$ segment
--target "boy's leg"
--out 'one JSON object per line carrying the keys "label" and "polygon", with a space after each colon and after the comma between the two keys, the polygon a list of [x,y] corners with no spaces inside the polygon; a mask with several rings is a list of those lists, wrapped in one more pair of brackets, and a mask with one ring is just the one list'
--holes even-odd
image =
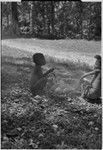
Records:
{"label": "boy's leg", "polygon": [[90,87],[91,89],[91,85],[90,81],[86,80],[87,79],[84,79],[82,84],[81,85],[81,96],[82,98],[86,98],[87,93],[88,94]]}
{"label": "boy's leg", "polygon": [[88,95],[87,93],[87,98],[91,99],[94,100],[92,99],[97,99],[97,97],[98,99],[97,94],[94,88],[91,88],[89,91]]}
{"label": "boy's leg", "polygon": [[45,89],[47,81],[47,78],[42,78],[36,87],[36,93],[39,95],[44,95],[45,93]]}
{"label": "boy's leg", "polygon": [[33,95],[34,96],[38,95],[42,95],[44,92],[44,87],[45,87],[47,82],[47,78],[41,78],[35,85],[30,88],[31,92]]}
{"label": "boy's leg", "polygon": [[94,88],[90,88],[88,94],[87,92],[86,98],[89,102],[93,103],[97,103],[100,104],[101,103],[101,99],[100,98],[97,94],[97,92]]}
{"label": "boy's leg", "polygon": [[88,93],[89,95],[90,86],[86,86],[86,87],[82,92],[81,97],[83,98],[87,98]]}

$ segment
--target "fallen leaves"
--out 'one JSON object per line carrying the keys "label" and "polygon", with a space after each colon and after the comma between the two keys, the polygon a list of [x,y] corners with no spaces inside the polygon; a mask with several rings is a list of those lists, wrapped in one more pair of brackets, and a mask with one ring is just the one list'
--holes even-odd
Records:
{"label": "fallen leaves", "polygon": [[[9,86],[5,81],[5,87],[2,91],[1,115],[1,122],[2,148],[23,149],[48,149],[52,148],[57,149],[83,149],[95,148],[97,149],[101,147],[100,143],[101,137],[101,119],[102,121],[101,113],[101,109],[102,109],[101,105],[92,104],[82,99],[79,99],[74,91],[72,89],[69,93],[64,78],[60,77],[57,81],[52,88],[54,82],[50,81],[50,85],[48,85],[49,90],[46,95],[33,97],[29,90],[29,67],[25,68],[23,73],[23,65],[21,69],[19,65],[14,67],[19,67],[18,72],[15,72],[16,68],[12,73],[17,75],[13,77],[13,81],[15,79],[12,83],[12,77]],[[63,76],[67,74],[65,74],[65,68],[63,71]],[[59,83],[59,79],[64,80]],[[68,94],[65,93],[67,89]],[[13,67],[9,67],[9,69],[11,68]],[[5,77],[7,77],[7,73]],[[61,86],[58,85],[61,84]]]}

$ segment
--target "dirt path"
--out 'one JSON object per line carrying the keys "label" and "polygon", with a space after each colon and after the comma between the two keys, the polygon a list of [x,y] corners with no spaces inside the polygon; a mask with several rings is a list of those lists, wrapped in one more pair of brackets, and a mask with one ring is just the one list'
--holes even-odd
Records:
{"label": "dirt path", "polygon": [[[95,51],[97,50],[95,50],[93,55],[93,47],[91,51],[87,52],[88,48],[86,46],[87,43],[85,43],[85,47],[84,47],[84,43],[80,41],[80,43],[75,41],[75,40],[71,42],[72,41],[66,41],[70,43],[69,47],[64,43],[58,43],[58,41],[57,40],[57,44],[56,46],[56,41],[49,41],[49,42],[46,40],[43,41],[39,40],[41,41],[34,39],[5,39],[7,40],[2,40],[2,45],[4,45],[8,46],[12,48],[17,48],[23,51],[26,51],[34,53],[37,52],[41,52],[45,54],[46,55],[47,55],[61,59],[65,60],[69,60],[77,62],[78,60],[82,62],[85,62],[91,65],[93,65],[94,61],[93,56],[96,52]],[[91,50],[92,45],[91,44],[91,42],[89,47]],[[85,50],[84,51],[83,53],[82,50],[83,46]],[[98,47],[98,43],[96,46],[97,47]],[[63,44],[63,49],[62,47]],[[75,46],[77,45],[78,47]],[[67,50],[70,49],[69,51]],[[95,45],[93,46],[95,47]],[[80,52],[79,50],[80,48]]]}

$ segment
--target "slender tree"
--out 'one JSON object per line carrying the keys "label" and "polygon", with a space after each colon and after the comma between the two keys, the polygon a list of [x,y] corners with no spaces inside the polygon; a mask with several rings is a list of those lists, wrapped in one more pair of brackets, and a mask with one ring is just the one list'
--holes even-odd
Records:
{"label": "slender tree", "polygon": [[18,19],[18,15],[17,2],[12,2],[11,5],[11,11],[12,15],[11,13],[12,17],[12,34],[19,35],[19,30]]}
{"label": "slender tree", "polygon": [[55,2],[53,1],[51,1],[51,26],[52,32],[51,30],[51,35],[54,36],[54,25],[55,13]]}

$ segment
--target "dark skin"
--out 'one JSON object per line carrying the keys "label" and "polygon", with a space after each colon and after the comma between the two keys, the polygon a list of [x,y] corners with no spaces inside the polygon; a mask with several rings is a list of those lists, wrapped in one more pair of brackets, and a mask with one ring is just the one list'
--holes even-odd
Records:
{"label": "dark skin", "polygon": [[[36,64],[33,71],[31,79],[31,84],[30,82],[31,87],[31,91],[34,96],[37,95],[41,95],[41,93],[42,93],[45,86],[46,86],[48,75],[48,70],[47,72],[43,74],[41,65],[38,65]],[[52,72],[52,69],[51,70]]]}
{"label": "dark skin", "polygon": [[[100,82],[101,84],[101,64],[99,60],[96,60],[94,67],[94,70],[88,73],[87,73],[80,78],[80,82],[86,77],[90,76],[94,76],[93,77],[90,83],[91,90],[88,92],[91,92],[89,96],[90,97],[95,98],[96,96],[100,96],[101,86]],[[82,96],[84,96],[84,92],[83,91]]]}
{"label": "dark skin", "polygon": [[97,59],[94,66],[94,70],[88,73],[87,73],[80,78],[80,83],[83,79],[83,78],[93,75],[94,75],[92,79],[91,84],[92,86],[92,84],[96,78],[96,76],[100,71],[100,61],[98,60]]}
{"label": "dark skin", "polygon": [[80,81],[84,80],[82,79],[91,75],[94,75],[92,79],[91,84],[91,86],[94,81],[96,77],[96,73],[100,72],[100,70],[99,69],[95,69],[95,70],[88,73],[84,75],[80,78]]}

